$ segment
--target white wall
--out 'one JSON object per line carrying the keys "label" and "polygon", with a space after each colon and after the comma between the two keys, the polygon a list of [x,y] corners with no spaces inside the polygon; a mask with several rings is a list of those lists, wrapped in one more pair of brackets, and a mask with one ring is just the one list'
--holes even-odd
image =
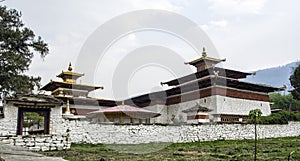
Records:
{"label": "white wall", "polygon": [[4,108],[3,110],[4,114],[4,118],[0,118],[0,136],[9,135],[16,135],[17,129],[17,124],[18,112],[18,108],[14,106],[11,104],[7,104],[2,108]]}
{"label": "white wall", "polygon": [[[254,139],[254,125],[250,124],[218,124],[196,125],[165,126],[155,125],[111,125],[91,124],[85,121],[70,121],[62,126],[69,127],[70,131],[70,138],[72,143],[91,143],[95,144],[99,143],[108,144],[135,144],[155,142],[172,142],[174,143],[183,142],[208,141],[222,139],[230,140],[249,139]],[[283,125],[258,125],[258,138],[266,138],[281,137],[296,136],[300,136],[300,122],[290,122],[289,124]]]}
{"label": "white wall", "polygon": [[265,116],[270,115],[271,113],[269,102],[252,100],[241,99],[228,97],[222,96],[216,95],[218,96],[213,96],[217,102],[217,111],[216,109],[217,114],[229,114],[244,115],[248,115],[251,110],[255,109],[259,109],[262,111],[262,115]]}
{"label": "white wall", "polygon": [[[202,106],[207,108],[213,110],[210,114],[221,114],[244,115],[248,115],[250,110],[256,109],[260,109],[262,111],[262,115],[265,116],[270,115],[271,113],[269,102],[253,100],[249,100],[236,98],[226,97],[227,96],[214,95],[216,96],[211,96],[203,98],[172,105],[166,106],[162,105],[158,105],[146,107],[144,108],[150,110],[157,112],[167,112],[156,118],[151,122],[159,122],[165,124],[179,124],[187,122],[187,114],[182,112],[184,110],[194,107],[197,103]],[[195,115],[197,114],[195,111]],[[211,119],[213,119],[211,115]]]}

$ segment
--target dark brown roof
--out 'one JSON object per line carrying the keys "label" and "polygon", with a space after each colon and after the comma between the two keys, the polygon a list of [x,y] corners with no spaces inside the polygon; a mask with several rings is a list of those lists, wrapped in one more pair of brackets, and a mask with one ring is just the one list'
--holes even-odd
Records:
{"label": "dark brown roof", "polygon": [[103,87],[99,86],[93,86],[82,84],[77,84],[65,82],[53,81],[50,82],[41,88],[41,90],[51,91],[55,91],[54,90],[61,87],[62,88],[76,89],[83,90],[92,91],[100,88],[103,89]]}
{"label": "dark brown roof", "polygon": [[233,70],[216,67],[214,67],[194,73],[183,77],[166,82],[161,83],[163,84],[167,84],[169,86],[173,86],[189,82],[190,81],[191,81],[202,78],[206,76],[213,75],[215,75],[215,72],[217,72],[218,76],[221,76],[229,78],[238,79],[246,78],[249,75],[251,75],[251,73],[247,73]]}
{"label": "dark brown roof", "polygon": [[163,104],[166,102],[167,98],[171,96],[178,95],[196,90],[202,89],[208,87],[214,86],[214,85],[233,88],[252,91],[266,93],[278,91],[282,90],[283,89],[279,88],[258,84],[256,84],[245,82],[244,82],[234,79],[229,79],[222,77],[208,77],[203,79],[202,79],[189,83],[184,84],[167,90],[165,91],[161,91],[142,95],[126,100],[127,103],[131,102],[131,104],[135,104],[137,106],[143,107],[151,105],[159,104]]}
{"label": "dark brown roof", "polygon": [[61,101],[66,102],[68,98],[70,104],[81,105],[99,106],[110,107],[112,107],[117,105],[116,101],[103,99],[92,98],[86,97],[88,98],[74,97],[68,97],[58,96],[54,96],[58,99],[63,100]]}
{"label": "dark brown roof", "polygon": [[60,105],[62,105],[62,101],[53,97],[53,96],[46,95],[42,95],[38,94],[39,95],[28,94],[30,95],[17,95],[14,97],[7,97],[3,100],[7,103],[11,102],[15,105],[20,105],[28,107],[36,108],[45,107],[52,107],[50,108]]}
{"label": "dark brown roof", "polygon": [[205,56],[205,57],[203,56],[199,58],[190,62],[184,63],[187,64],[188,64],[196,66],[199,64],[205,63],[207,62],[211,62],[215,64],[219,64],[218,63],[226,61],[226,59],[219,59]]}

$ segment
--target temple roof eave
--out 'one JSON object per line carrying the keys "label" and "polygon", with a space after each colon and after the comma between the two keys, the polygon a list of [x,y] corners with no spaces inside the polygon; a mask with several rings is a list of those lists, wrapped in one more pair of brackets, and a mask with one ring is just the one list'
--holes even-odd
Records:
{"label": "temple roof eave", "polygon": [[58,75],[56,76],[62,78],[66,75],[68,75],[73,76],[78,78],[79,77],[84,76],[84,74],[72,72],[73,71],[63,71]]}
{"label": "temple roof eave", "polygon": [[213,71],[218,71],[220,72],[219,75],[225,76],[229,78],[239,79],[246,78],[247,76],[252,74],[253,73],[249,73],[237,71],[229,69],[221,68],[217,67],[213,67],[205,70],[190,74],[191,75],[184,76],[180,78],[175,79],[165,82],[160,83],[163,84],[161,85],[166,84],[169,86],[173,86],[189,82],[189,81],[193,81],[193,80],[201,78],[209,75],[213,75],[214,74]]}
{"label": "temple roof eave", "polygon": [[49,91],[53,91],[56,90],[56,89],[61,87],[73,89],[79,89],[83,90],[92,91],[98,89],[103,89],[103,87],[101,86],[93,86],[82,84],[76,84],[68,82],[52,81],[50,82],[41,88],[41,90]]}
{"label": "temple roof eave", "polygon": [[195,65],[199,63],[212,62],[216,64],[222,62],[226,61],[226,59],[220,59],[209,57],[203,57],[203,56],[195,60],[188,62],[184,63],[186,64]]}
{"label": "temple roof eave", "polygon": [[80,105],[84,105],[101,106],[110,107],[115,106],[117,105],[116,101],[112,100],[104,99],[95,98],[87,97],[77,97],[63,96],[57,95],[59,96],[55,96],[55,98],[62,100],[65,102],[68,100],[70,101],[70,104]]}

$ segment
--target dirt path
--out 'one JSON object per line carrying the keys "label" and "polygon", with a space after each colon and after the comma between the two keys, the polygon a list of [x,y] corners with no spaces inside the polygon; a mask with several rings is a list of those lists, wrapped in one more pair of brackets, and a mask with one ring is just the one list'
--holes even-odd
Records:
{"label": "dirt path", "polygon": [[0,144],[0,161],[67,161],[59,157],[47,157],[43,155],[25,150],[24,148],[18,147],[2,144]]}

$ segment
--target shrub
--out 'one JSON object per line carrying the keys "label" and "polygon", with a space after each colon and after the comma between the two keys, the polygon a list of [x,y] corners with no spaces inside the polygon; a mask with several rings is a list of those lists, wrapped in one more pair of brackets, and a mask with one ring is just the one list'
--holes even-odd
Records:
{"label": "shrub", "polygon": [[[289,120],[290,121],[300,121],[300,112],[295,113],[293,112],[281,111],[283,112],[275,113],[274,113],[269,116],[263,116],[260,118],[258,123],[261,124],[287,124]],[[251,121],[247,122],[250,123],[254,123]]]}

